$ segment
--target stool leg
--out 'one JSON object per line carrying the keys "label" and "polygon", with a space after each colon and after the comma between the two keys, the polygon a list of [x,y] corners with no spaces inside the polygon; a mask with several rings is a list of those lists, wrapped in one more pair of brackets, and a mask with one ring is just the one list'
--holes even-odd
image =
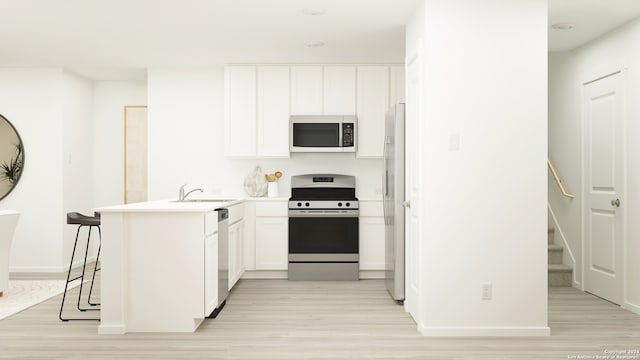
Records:
{"label": "stool leg", "polygon": [[72,255],[69,266],[68,273],[63,294],[63,297],[60,309],[59,318],[59,319],[63,321],[67,321],[70,319],[66,319],[62,317],[63,308],[65,300],[69,282],[74,257],[76,249],[79,234],[81,226],[79,226],[77,230],[76,236],[73,249]]}
{"label": "stool leg", "polygon": [[98,264],[100,255],[101,247],[101,231],[100,226],[97,226],[99,234],[99,248],[98,250],[94,268],[91,284],[88,300],[88,303],[92,306],[96,306],[101,304],[99,303],[92,303],[91,300],[92,290],[94,285],[95,277],[96,272],[101,269],[98,269]]}
{"label": "stool leg", "polygon": [[81,308],[80,305],[82,293],[83,286],[87,260],[91,234],[92,226],[88,226],[88,233],[84,259],[82,271],[82,275],[80,276],[81,280],[78,299],[77,306],[78,310],[82,311],[93,310],[97,310],[95,309],[89,309]]}

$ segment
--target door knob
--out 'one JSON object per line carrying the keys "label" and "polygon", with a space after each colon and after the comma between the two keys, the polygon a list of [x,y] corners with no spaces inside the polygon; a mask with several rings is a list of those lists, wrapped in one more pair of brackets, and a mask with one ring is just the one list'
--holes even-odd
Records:
{"label": "door knob", "polygon": [[406,208],[410,208],[411,206],[410,201],[404,201],[402,204],[402,206]]}
{"label": "door knob", "polygon": [[611,205],[614,206],[619,207],[620,205],[620,200],[618,199],[614,199],[616,200],[611,200]]}

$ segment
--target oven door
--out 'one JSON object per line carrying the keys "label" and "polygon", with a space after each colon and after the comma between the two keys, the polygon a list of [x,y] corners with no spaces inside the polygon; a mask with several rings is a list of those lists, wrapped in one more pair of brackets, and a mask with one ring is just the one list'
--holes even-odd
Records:
{"label": "oven door", "polygon": [[293,261],[313,261],[312,258],[317,260],[335,258],[339,258],[343,261],[357,261],[359,249],[359,233],[358,210],[289,210],[289,258]]}

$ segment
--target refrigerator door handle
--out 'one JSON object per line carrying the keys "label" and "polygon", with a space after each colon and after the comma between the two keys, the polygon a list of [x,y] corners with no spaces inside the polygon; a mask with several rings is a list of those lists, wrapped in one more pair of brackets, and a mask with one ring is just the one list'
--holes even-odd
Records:
{"label": "refrigerator door handle", "polygon": [[382,188],[383,195],[383,213],[385,225],[388,225],[388,217],[387,213],[388,203],[388,177],[389,179],[388,172],[388,136],[385,136],[384,142],[383,153],[383,190]]}

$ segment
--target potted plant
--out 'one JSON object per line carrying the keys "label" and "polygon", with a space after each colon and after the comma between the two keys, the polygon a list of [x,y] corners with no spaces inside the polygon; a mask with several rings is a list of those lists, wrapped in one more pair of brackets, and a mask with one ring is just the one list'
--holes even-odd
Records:
{"label": "potted plant", "polygon": [[19,143],[15,145],[16,154],[10,159],[8,163],[5,160],[0,166],[0,181],[9,181],[13,185],[18,180],[20,173],[22,169],[23,160],[22,153],[22,145]]}

